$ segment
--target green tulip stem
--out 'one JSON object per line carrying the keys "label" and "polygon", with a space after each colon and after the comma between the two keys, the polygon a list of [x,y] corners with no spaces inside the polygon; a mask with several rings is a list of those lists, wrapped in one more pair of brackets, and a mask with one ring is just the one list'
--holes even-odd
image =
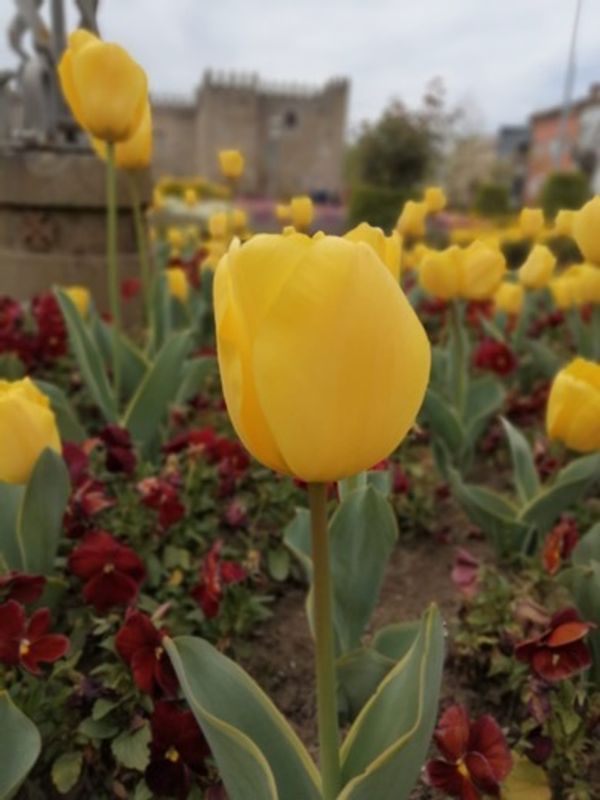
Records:
{"label": "green tulip stem", "polygon": [[335,662],[332,616],[332,602],[333,598],[330,567],[327,509],[327,488],[325,483],[311,483],[308,487],[309,502],[311,518],[314,606],[314,627],[316,655],[317,703],[323,800],[333,800],[338,796],[341,786],[339,751],[339,740]]}
{"label": "green tulip stem", "polygon": [[462,420],[465,409],[467,374],[468,367],[467,360],[468,355],[465,345],[465,334],[459,300],[453,300],[450,304],[450,324],[451,346],[454,357],[454,364],[451,360],[451,378],[453,389],[453,397],[456,408]]}
{"label": "green tulip stem", "polygon": [[119,287],[119,273],[117,255],[117,193],[114,143],[108,142],[106,151],[107,177],[107,248],[109,304],[112,317],[113,376],[114,393],[117,405],[119,405],[121,376],[120,349],[120,335],[122,326]]}
{"label": "green tulip stem", "polygon": [[139,192],[136,177],[134,173],[128,173],[129,181],[138,252],[140,263],[140,271],[144,308],[144,317],[146,324],[149,318],[151,281],[151,274],[145,226],[142,214]]}

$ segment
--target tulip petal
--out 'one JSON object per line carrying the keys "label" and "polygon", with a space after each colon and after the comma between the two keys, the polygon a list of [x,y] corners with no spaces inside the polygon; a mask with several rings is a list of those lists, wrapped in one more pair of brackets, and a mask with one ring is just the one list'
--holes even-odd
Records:
{"label": "tulip petal", "polygon": [[330,481],[358,473],[386,457],[406,435],[420,407],[429,374],[430,347],[423,329],[398,284],[367,244],[353,244],[332,236],[311,242],[312,250],[284,285],[265,316],[254,341],[253,362],[257,396],[276,441],[294,475],[308,481]]}

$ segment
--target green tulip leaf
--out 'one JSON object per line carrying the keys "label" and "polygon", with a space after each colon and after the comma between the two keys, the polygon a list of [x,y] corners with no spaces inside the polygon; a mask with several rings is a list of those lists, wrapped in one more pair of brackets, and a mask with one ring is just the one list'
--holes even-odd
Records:
{"label": "green tulip leaf", "polygon": [[476,525],[481,528],[494,546],[501,555],[505,555],[522,551],[524,543],[528,537],[528,528],[517,520],[518,508],[500,494],[482,487],[466,484],[462,480],[458,472],[450,470],[450,482],[453,493],[471,521]]}
{"label": "green tulip leaf", "polygon": [[200,357],[187,360],[183,365],[181,379],[175,400],[177,405],[183,405],[200,393],[205,383],[208,376],[215,371],[216,363],[214,357]]}
{"label": "green tulip leaf", "polygon": [[174,399],[178,390],[183,363],[191,343],[190,332],[176,333],[165,343],[155,358],[138,387],[127,408],[122,423],[129,431],[133,439],[144,451],[156,436],[159,427],[167,413],[170,404]]}
{"label": "green tulip leaf", "polygon": [[[122,391],[125,398],[131,398],[150,365],[148,359],[135,345],[124,332],[119,332],[117,339],[118,343],[121,372]],[[113,328],[95,314],[90,321],[90,325],[95,337],[96,342],[107,366],[113,367],[114,351],[112,338],[113,336]]]}
{"label": "green tulip leaf", "polygon": [[500,418],[508,439],[513,463],[515,483],[519,498],[523,504],[532,499],[538,492],[540,488],[540,483],[532,451],[527,439],[505,418]]}
{"label": "green tulip leaf", "polygon": [[22,378],[25,376],[26,372],[24,365],[20,358],[15,353],[2,353],[0,356],[0,379],[14,381]]}
{"label": "green tulip leaf", "polygon": [[171,309],[172,311],[171,298],[166,275],[162,272],[157,274],[154,280],[151,292],[150,313],[150,334],[148,348],[149,354],[154,354],[158,352],[170,335],[172,330]]}
{"label": "green tulip leaf", "polygon": [[404,656],[412,646],[420,630],[421,621],[408,621],[406,622],[396,623],[386,626],[378,631],[373,638],[373,648],[379,653],[396,662],[403,658]]}
{"label": "green tulip leaf", "polygon": [[539,341],[533,340],[528,340],[524,343],[526,348],[531,354],[533,363],[537,373],[550,380],[556,375],[561,366],[561,361],[559,357],[551,348]]}
{"label": "green tulip leaf", "polygon": [[[366,485],[346,493],[329,523],[331,569],[333,588],[333,616],[336,638],[337,654],[341,655],[357,648],[378,600],[385,569],[398,535],[396,518],[387,498],[371,485],[365,475]],[[284,533],[284,542],[300,560],[311,581],[312,571],[310,516],[307,511],[299,512]],[[312,590],[307,603],[310,624],[312,630]]]}
{"label": "green tulip leaf", "polygon": [[464,420],[466,431],[465,435],[466,447],[470,449],[474,448],[478,440],[488,426],[490,420],[501,408],[505,399],[506,391],[500,382],[491,376],[485,376],[471,382],[468,388],[465,407]]}
{"label": "green tulip leaf", "polygon": [[53,384],[44,381],[36,380],[35,384],[41,392],[48,396],[51,406],[56,418],[61,440],[76,443],[80,443],[87,438],[87,434],[80,422],[70,402],[64,392],[58,387]]}
{"label": "green tulip leaf", "polygon": [[560,471],[551,485],[544,488],[521,509],[519,516],[520,521],[529,525],[534,525],[540,534],[544,534],[550,530],[559,516],[577,502],[582,495],[595,484],[600,482],[600,452],[577,458],[570,463]]}
{"label": "green tulip leaf", "polygon": [[341,749],[342,783],[344,787],[337,800],[407,800],[418,777],[430,743],[436,720],[444,657],[444,637],[443,624],[436,606],[431,606],[423,617],[418,635],[409,651],[385,677],[352,726]]}
{"label": "green tulip leaf", "polygon": [[70,492],[70,482],[67,468],[61,455],[47,448],[41,454],[32,472],[21,500],[17,521],[16,535],[24,571],[49,575],[53,570],[59,542],[63,528],[63,518]]}
{"label": "green tulip leaf", "polygon": [[378,652],[373,647],[362,647],[344,655],[337,660],[336,665],[340,706],[351,720],[355,719],[385,677],[395,665],[394,661]]}
{"label": "green tulip leaf", "polygon": [[462,424],[454,407],[444,399],[442,395],[430,388],[426,393],[422,409],[427,422],[435,437],[440,439],[449,451],[456,454],[462,449],[465,433]]}
{"label": "green tulip leaf", "polygon": [[106,422],[113,423],[117,421],[118,414],[115,399],[110,387],[106,373],[102,356],[94,340],[89,332],[72,300],[63,291],[56,289],[55,293],[68,329],[70,344],[87,388],[92,398],[102,413]]}
{"label": "green tulip leaf", "polygon": [[2,734],[2,746],[0,750],[0,797],[4,800],[10,800],[14,797],[38,758],[41,750],[41,739],[38,729],[30,719],[15,705],[6,691],[0,691],[0,730]]}
{"label": "green tulip leaf", "polygon": [[183,635],[173,640],[165,639],[165,645],[179,680],[182,691],[209,743],[230,800],[317,800],[321,797],[319,776],[316,768],[302,744],[284,718],[264,693],[241,668],[204,640]]}
{"label": "green tulip leaf", "polygon": [[25,486],[5,483],[0,483],[0,561],[3,565],[0,572],[11,570],[23,571],[24,567],[22,554],[17,535],[17,523],[19,512],[25,491]]}
{"label": "green tulip leaf", "polygon": [[598,522],[588,531],[584,534],[577,544],[572,553],[571,558],[573,564],[580,566],[589,566],[594,560],[600,564],[600,522]]}

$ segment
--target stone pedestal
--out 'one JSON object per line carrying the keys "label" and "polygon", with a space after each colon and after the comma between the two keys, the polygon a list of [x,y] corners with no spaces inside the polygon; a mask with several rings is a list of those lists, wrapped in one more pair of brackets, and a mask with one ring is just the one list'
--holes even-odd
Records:
{"label": "stone pedestal", "polygon": [[[89,287],[99,310],[107,309],[106,246],[106,172],[104,164],[92,153],[27,148],[0,151],[0,294],[7,294],[20,299],[27,299],[37,292],[46,291],[53,285],[81,284]],[[120,274],[121,279],[139,275],[134,225],[126,177],[120,174],[118,185],[119,210],[118,219],[118,239]],[[147,201],[151,192],[150,174],[138,176],[141,197]]]}

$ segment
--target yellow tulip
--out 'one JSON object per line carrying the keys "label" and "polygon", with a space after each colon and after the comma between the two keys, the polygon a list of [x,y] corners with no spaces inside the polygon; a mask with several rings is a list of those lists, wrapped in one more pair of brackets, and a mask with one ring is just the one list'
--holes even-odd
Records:
{"label": "yellow tulip", "polygon": [[388,268],[397,281],[400,274],[401,246],[401,238],[395,230],[390,237],[386,237],[380,228],[371,226],[364,221],[345,234],[344,238],[354,242],[362,241],[371,246],[374,251]]}
{"label": "yellow tulip", "polygon": [[140,126],[148,102],[147,89],[147,77],[143,70],[120,45],[103,42],[86,31],[77,31],[69,37],[69,44],[60,61],[58,70],[63,93],[78,123],[93,137],[108,142],[121,142],[131,138]]}
{"label": "yellow tulip", "polygon": [[554,226],[554,233],[559,236],[572,236],[573,228],[573,224],[576,212],[574,210],[566,209],[559,210],[556,216]]}
{"label": "yellow tulip", "polygon": [[240,178],[243,173],[245,162],[242,153],[238,150],[231,149],[229,150],[220,150],[218,154],[220,168],[222,175],[226,178],[234,180]]}
{"label": "yellow tulip", "polygon": [[196,190],[192,188],[187,188],[184,193],[184,201],[187,206],[192,207],[196,206],[198,202],[198,196]]}
{"label": "yellow tulip", "polygon": [[491,247],[479,241],[474,241],[462,254],[461,287],[460,296],[469,300],[482,300],[492,297],[501,283],[506,271],[506,263],[505,258],[501,251],[495,247]]}
{"label": "yellow tulip", "polygon": [[521,312],[524,300],[524,290],[523,286],[517,283],[502,282],[493,297],[494,303],[496,310],[512,315],[517,315]]}
{"label": "yellow tulip", "polygon": [[567,276],[563,274],[551,281],[548,285],[555,304],[558,309],[565,310],[575,305],[575,278],[571,276]]}
{"label": "yellow tulip", "polygon": [[558,373],[552,385],[548,401],[546,420],[547,431],[550,438],[559,440],[572,450],[584,453],[600,450],[600,364],[577,357]]}
{"label": "yellow tulip", "polygon": [[170,227],[167,232],[167,240],[170,246],[173,251],[178,251],[182,246],[184,242],[184,238],[183,233],[179,228]]}
{"label": "yellow tulip", "polygon": [[49,448],[57,452],[61,451],[61,444],[54,414],[47,396],[41,392],[29,378],[16,381],[0,380],[0,440],[2,444],[0,451],[0,481],[15,484],[22,484],[27,482],[36,462],[44,449]]}
{"label": "yellow tulip", "polygon": [[242,234],[247,230],[248,224],[248,219],[247,214],[245,210],[240,208],[234,208],[232,214],[232,220],[233,230],[236,235]]}
{"label": "yellow tulip", "polygon": [[571,272],[574,279],[573,286],[573,295],[577,305],[596,304],[600,303],[600,268],[590,264],[580,264],[575,268],[571,267],[567,272]]}
{"label": "yellow tulip", "polygon": [[435,251],[431,250],[425,255],[420,263],[418,272],[420,285],[427,292],[435,297],[446,300],[458,297],[461,289],[462,253],[459,247],[452,246],[442,251]]}
{"label": "yellow tulip", "polygon": [[71,300],[77,309],[81,317],[85,318],[88,316],[91,299],[89,290],[83,286],[72,286],[64,288],[63,291]]}
{"label": "yellow tulip", "polygon": [[580,250],[587,261],[600,265],[600,196],[595,196],[592,200],[588,201],[580,210],[575,213],[572,224],[573,230],[572,234]]}
{"label": "yellow tulip", "polygon": [[[133,171],[146,169],[150,164],[152,156],[152,121],[150,104],[146,103],[143,116],[138,128],[132,137],[115,145],[115,164],[120,169]],[[107,144],[103,141],[91,136],[91,141],[95,151],[102,159],[106,161]]]}
{"label": "yellow tulip", "polygon": [[442,188],[433,186],[426,188],[424,195],[424,202],[427,208],[430,213],[436,213],[441,211],[447,206],[447,198]]}
{"label": "yellow tulip", "polygon": [[166,270],[166,274],[169,292],[171,296],[175,298],[184,304],[187,302],[189,295],[189,285],[185,271],[185,270],[179,267],[172,267]]}
{"label": "yellow tulip", "polygon": [[522,285],[529,289],[540,289],[547,286],[552,277],[556,263],[556,258],[550,249],[544,245],[536,244],[531,250],[526,260],[519,270],[519,280]]}
{"label": "yellow tulip", "polygon": [[428,212],[428,208],[425,202],[418,202],[410,200],[405,203],[396,224],[396,228],[401,235],[415,238],[419,238],[425,236],[425,220]]}
{"label": "yellow tulip", "polygon": [[227,236],[228,230],[228,218],[226,212],[218,212],[211,215],[208,221],[208,230],[211,237],[215,239],[223,239]]}
{"label": "yellow tulip", "polygon": [[219,263],[213,284],[219,367],[228,410],[238,435],[258,460],[276,470],[313,482],[332,481],[359,473],[388,455],[401,441],[413,423],[426,390],[430,364],[430,348],[424,330],[400,287],[369,246],[332,236],[308,237],[301,234],[281,235],[260,234],[241,245],[235,243]]}
{"label": "yellow tulip", "polygon": [[281,222],[286,222],[290,220],[291,216],[291,209],[289,204],[277,203],[275,206],[275,215],[277,219]]}
{"label": "yellow tulip", "polygon": [[308,196],[294,196],[290,202],[290,216],[293,227],[298,231],[304,232],[308,230],[314,218],[314,207],[312,199]]}
{"label": "yellow tulip", "polygon": [[519,218],[519,226],[521,234],[527,238],[535,238],[542,230],[544,226],[544,215],[542,209],[536,208],[522,208]]}

